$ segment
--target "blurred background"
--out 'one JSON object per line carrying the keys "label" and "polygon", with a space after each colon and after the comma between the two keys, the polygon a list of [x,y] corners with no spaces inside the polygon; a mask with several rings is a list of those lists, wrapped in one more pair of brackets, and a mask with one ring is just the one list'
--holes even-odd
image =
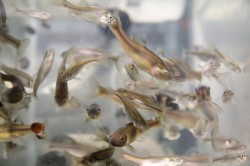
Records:
{"label": "blurred background", "polygon": [[[54,87],[59,66],[61,62],[61,53],[73,46],[101,49],[114,55],[119,56],[125,54],[116,39],[107,27],[99,26],[76,18],[56,4],[56,0],[2,0],[6,10],[9,33],[19,39],[28,38],[30,42],[26,50],[16,57],[14,47],[0,45],[0,61],[14,67],[14,65],[33,76],[35,76],[44,55],[48,49],[54,48],[56,52],[55,61],[51,72],[39,89],[38,95],[40,100],[33,99],[27,110],[20,110],[20,114],[25,123],[30,123],[37,121],[45,123],[47,136],[45,140],[38,140],[31,136],[27,136],[20,140],[25,148],[6,159],[0,158],[0,165],[17,165],[34,166],[58,166],[69,165],[68,159],[62,153],[50,152],[46,147],[46,143],[54,139],[63,140],[63,136],[69,133],[87,133],[94,134],[94,128],[99,124],[85,123],[83,113],[88,105],[96,102],[101,106],[103,118],[100,123],[112,132],[127,123],[126,118],[117,116],[117,112],[120,108],[111,100],[101,97],[90,97],[94,89],[87,81],[94,75],[98,82],[105,87],[119,88],[128,77],[123,68],[119,71],[112,65],[90,65],[82,71],[81,78],[70,82],[70,94],[79,100],[81,107],[73,109],[59,108],[54,101]],[[124,29],[130,36],[144,41],[147,47],[154,52],[163,52],[165,57],[183,57],[183,51],[194,49],[198,47],[210,48],[216,46],[242,64],[249,59],[250,27],[250,1],[246,0],[156,0],[88,0],[89,4],[106,8],[111,11],[118,10]],[[220,115],[220,130],[222,134],[234,137],[246,144],[250,143],[249,125],[250,115],[249,111],[250,92],[249,88],[250,77],[248,73],[236,74],[232,73],[227,87],[235,92],[236,105],[223,107],[224,111]],[[162,129],[154,129],[146,133],[142,140],[136,142],[132,145],[137,149],[137,153],[143,156],[154,155],[169,155],[174,154],[181,155],[199,153],[215,155],[209,146],[195,139],[189,131],[183,130],[180,139],[174,141],[170,141],[163,137]],[[16,12],[16,8],[23,8],[34,9],[51,13],[52,19],[43,21],[32,18]],[[203,83],[211,87],[211,94],[213,99],[218,99],[225,89],[217,83],[206,79]],[[190,62],[197,66],[197,61],[192,58]],[[194,90],[194,85],[188,87]],[[145,144],[151,148],[145,148]],[[120,63],[125,64],[126,60]]]}

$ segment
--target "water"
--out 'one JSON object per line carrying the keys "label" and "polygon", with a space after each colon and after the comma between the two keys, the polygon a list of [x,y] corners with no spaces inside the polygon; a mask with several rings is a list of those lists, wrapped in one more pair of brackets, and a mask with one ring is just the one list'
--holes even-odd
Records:
{"label": "water", "polygon": [[[38,93],[39,100],[33,98],[27,109],[18,110],[16,114],[27,124],[38,122],[44,123],[46,130],[46,138],[42,140],[37,139],[34,135],[28,135],[16,140],[17,143],[24,147],[7,155],[7,160],[4,156],[5,143],[1,143],[0,152],[3,156],[0,160],[0,165],[13,165],[40,166],[45,165],[52,166],[72,165],[72,156],[57,149],[52,151],[47,145],[53,141],[59,143],[72,143],[71,139],[64,137],[69,134],[75,134],[77,138],[83,133],[88,141],[96,142],[88,134],[95,135],[100,123],[94,122],[84,122],[84,114],[88,105],[96,102],[100,105],[102,118],[100,120],[101,125],[107,127],[110,133],[130,122],[126,116],[116,116],[118,110],[123,108],[112,100],[105,97],[94,96],[95,89],[93,77],[103,86],[115,89],[122,87],[129,79],[122,65],[132,61],[124,53],[122,48],[112,33],[105,27],[77,19],[68,12],[60,7],[52,0],[43,1],[21,0],[17,1],[11,0],[3,0],[7,16],[7,23],[10,34],[18,39],[29,39],[29,46],[17,54],[15,48],[7,44],[0,43],[0,61],[12,67],[16,67],[35,77],[46,51],[53,47],[56,52],[55,60],[51,71],[39,88]],[[123,27],[128,35],[142,42],[155,53],[163,51],[165,57],[183,57],[184,50],[193,50],[198,46],[212,49],[215,45],[239,63],[241,68],[248,59],[249,50],[248,45],[250,40],[249,5],[248,0],[230,1],[223,0],[219,2],[214,0],[205,0],[151,1],[147,0],[143,1],[101,1],[95,0],[88,3],[109,9],[120,8],[120,16]],[[249,145],[250,136],[248,130],[249,113],[248,108],[249,94],[248,83],[250,78],[248,73],[233,73],[222,66],[220,72],[230,73],[226,80],[226,86],[222,86],[215,81],[207,79],[201,80],[203,84],[211,87],[212,100],[222,107],[224,111],[219,113],[219,129],[220,135],[235,138],[245,145]],[[118,67],[109,62],[88,64],[77,77],[68,83],[70,95],[79,101],[81,107],[70,109],[57,106],[54,100],[54,89],[58,70],[62,59],[60,54],[74,46],[85,48],[100,49],[113,55],[123,57],[118,60]],[[125,152],[138,156],[164,156],[168,155],[189,156],[195,154],[205,154],[212,157],[219,157],[224,153],[215,152],[209,143],[205,143],[202,139],[196,139],[189,130],[184,128],[179,128],[181,135],[178,140],[169,140],[165,138],[163,128],[159,127],[148,131],[131,144],[136,149],[135,153],[126,148],[122,148]],[[18,8],[34,9],[50,13],[52,18],[45,21],[29,17],[14,10]],[[201,84],[195,81],[184,83],[173,83],[171,87],[176,90],[193,91]],[[235,94],[233,104],[222,104],[221,96],[225,89],[231,89]],[[113,158],[122,165],[135,165],[134,163],[122,159],[122,150],[117,148],[117,152]],[[198,70],[200,62],[197,58],[186,58],[194,68]],[[143,111],[139,111],[148,119],[158,115]],[[140,71],[148,80],[156,80],[144,72]],[[82,155],[92,149],[84,147]],[[238,165],[234,162],[228,162],[223,165]],[[244,164],[249,166],[249,161]],[[248,151],[243,153],[249,155]],[[27,91],[32,92],[32,88]],[[200,163],[197,165],[207,165]]]}

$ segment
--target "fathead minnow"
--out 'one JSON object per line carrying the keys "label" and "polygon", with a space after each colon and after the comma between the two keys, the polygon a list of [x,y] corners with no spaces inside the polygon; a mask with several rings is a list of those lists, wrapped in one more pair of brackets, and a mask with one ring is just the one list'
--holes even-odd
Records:
{"label": "fathead minnow", "polygon": [[40,11],[32,10],[28,9],[16,8],[16,12],[22,13],[30,17],[31,17],[43,20],[47,20],[51,18],[53,16],[49,13],[48,13]]}
{"label": "fathead minnow", "polygon": [[184,70],[174,61],[170,59],[162,57],[163,60],[166,65],[167,68],[171,75],[173,80],[180,81],[185,81],[187,78],[187,76]]}
{"label": "fathead minnow", "polygon": [[[130,146],[131,143],[135,141],[135,139],[143,133],[145,132],[145,131],[141,129],[134,126],[133,123],[128,123],[125,127],[119,128],[109,136],[109,141],[111,145],[119,147],[128,146]],[[151,129],[151,128],[160,126],[161,124],[161,118],[159,117],[157,117],[150,120],[147,120],[146,122],[148,126],[147,130]]]}
{"label": "fathead minnow", "polygon": [[0,29],[3,29],[4,32],[7,32],[8,30],[7,24],[6,21],[7,19],[6,14],[5,7],[2,1],[3,0],[0,0]]}
{"label": "fathead minnow", "polygon": [[68,88],[68,84],[67,82],[63,82],[62,79],[62,74],[65,70],[65,65],[67,60],[67,56],[66,55],[63,59],[63,60],[59,68],[58,74],[57,77],[55,92],[55,96],[54,98],[58,106],[62,106],[64,105],[68,102],[69,98]]}
{"label": "fathead minnow", "polygon": [[224,163],[233,164],[231,163],[237,164],[241,164],[245,162],[247,160],[248,156],[242,154],[236,155],[232,155],[228,154],[221,157],[215,158],[214,157],[213,162],[214,164],[219,163]]}
{"label": "fathead minnow", "polygon": [[2,63],[0,65],[0,69],[6,73],[7,75],[11,75],[15,76],[20,79],[25,87],[27,87],[31,88],[33,85],[33,78],[28,74],[22,71],[15,68],[12,68]]}
{"label": "fathead minnow", "polygon": [[95,103],[93,104],[92,104],[86,109],[87,113],[89,119],[99,119],[100,118],[101,110],[99,105]]}
{"label": "fathead minnow", "polygon": [[217,71],[220,67],[221,66],[219,62],[213,59],[209,59],[211,60],[208,60],[205,64],[203,68],[203,73],[205,76],[209,76],[215,73],[216,71],[217,73]]}
{"label": "fathead minnow", "polygon": [[107,26],[114,23],[116,20],[113,15],[112,13],[107,10],[94,6],[81,6],[75,5],[71,3],[66,0],[63,0],[63,6],[71,11],[77,16],[82,18],[87,21],[94,23],[103,25],[107,25]]}
{"label": "fathead minnow", "polygon": [[131,80],[135,81],[139,81],[140,79],[139,71],[136,66],[132,63],[127,63],[129,64],[125,64],[124,67],[127,73]]}
{"label": "fathead minnow", "polygon": [[87,58],[83,60],[79,61],[78,61],[70,66],[62,73],[61,77],[61,81],[66,82],[72,80],[74,78],[75,78],[76,75],[79,74],[80,71],[82,70],[83,66],[89,63],[94,62],[99,60],[100,59],[95,57],[93,58]]}
{"label": "fathead minnow", "polygon": [[112,89],[108,89],[99,85],[98,82],[95,82],[96,85],[97,83],[97,95],[101,95],[106,96],[111,98],[118,103],[122,103],[124,105],[126,114],[129,120],[137,127],[143,129],[147,129],[147,125],[143,117],[136,108],[134,103],[128,99],[128,98],[121,94],[119,92]]}
{"label": "fathead minnow", "polygon": [[152,109],[157,112],[160,113],[162,112],[161,107],[154,98],[147,96],[146,95],[135,92],[120,88],[120,89],[117,90],[118,92],[122,94],[126,97],[134,102],[136,102],[138,100],[142,102],[146,106],[151,109]]}
{"label": "fathead minnow", "polygon": [[34,97],[38,98],[37,97],[37,91],[39,86],[48,74],[50,72],[54,59],[55,53],[54,49],[49,49],[46,53],[45,55],[38,71],[37,77],[34,84],[33,91]]}
{"label": "fathead minnow", "polygon": [[45,137],[45,129],[43,124],[41,123],[34,123],[30,125],[28,125],[12,124],[8,127],[7,125],[0,125],[0,142],[7,142],[15,140],[15,139],[31,133],[33,133],[35,134],[37,138],[42,139]]}
{"label": "fathead minnow", "polygon": [[4,101],[8,103],[17,103],[21,101],[23,99],[25,91],[22,81],[18,78],[12,75],[7,75],[0,73],[1,78],[3,82],[8,81],[6,82],[11,82],[12,86],[11,88],[7,89],[7,91],[3,94],[2,95],[2,101]]}
{"label": "fathead minnow", "polygon": [[129,56],[132,58],[134,63],[141,69],[160,80],[169,80],[172,78],[170,73],[169,73],[168,69],[162,59],[159,57],[146,47],[142,45],[138,42],[134,40],[133,40],[127,35],[123,29],[121,24],[117,18],[109,27],[113,33],[115,35],[121,46],[127,54]]}
{"label": "fathead minnow", "polygon": [[189,64],[183,60],[179,59],[175,59],[177,58],[173,59],[170,59],[173,61],[181,68],[184,73],[185,71],[187,81],[189,78],[190,80],[195,79],[199,81],[203,80],[202,79],[202,72],[197,71],[193,70]]}
{"label": "fathead minnow", "polygon": [[175,156],[170,156],[154,157],[138,157],[127,154],[123,154],[123,156],[125,159],[133,162],[140,166],[180,166],[183,162],[184,160],[179,157]]}
{"label": "fathead minnow", "polygon": [[232,71],[239,73],[241,72],[241,68],[239,64],[233,59],[223,53],[217,48],[214,49],[214,50],[219,56],[220,57],[223,64]]}
{"label": "fathead minnow", "polygon": [[211,142],[212,144],[212,148],[213,146],[214,150],[219,151],[233,152],[242,151],[246,150],[246,146],[241,144],[238,140],[232,138],[220,137],[217,136],[213,138],[205,138],[204,141],[207,142]]}
{"label": "fathead minnow", "polygon": [[197,110],[201,112],[209,121],[210,122],[215,122],[213,123],[218,124],[218,113],[222,110],[220,106],[219,106],[215,103],[212,101],[210,93],[210,87],[204,86],[202,85],[195,89],[197,105]]}
{"label": "fathead minnow", "polygon": [[115,148],[112,146],[110,146],[106,149],[105,149],[95,152],[92,153],[82,157],[81,163],[84,164],[88,164],[90,165],[95,164],[95,163],[104,161],[110,159],[113,155],[115,151]]}
{"label": "fathead minnow", "polygon": [[233,100],[234,92],[230,90],[225,90],[222,95],[222,99],[223,103],[227,103],[232,101]]}

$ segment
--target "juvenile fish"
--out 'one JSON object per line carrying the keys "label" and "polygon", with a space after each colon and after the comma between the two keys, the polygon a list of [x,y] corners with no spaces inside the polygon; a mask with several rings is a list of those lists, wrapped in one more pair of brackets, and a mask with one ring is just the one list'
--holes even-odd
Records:
{"label": "juvenile fish", "polygon": [[141,102],[146,106],[149,108],[153,109],[153,111],[155,111],[159,113],[163,112],[162,111],[161,107],[156,101],[156,100],[151,97],[135,92],[131,91],[121,88],[117,90],[117,91],[133,101],[139,100]]}
{"label": "juvenile fish", "polygon": [[222,95],[222,99],[223,103],[228,103],[232,101],[234,96],[234,92],[230,90],[225,90]]}
{"label": "juvenile fish", "polygon": [[230,164],[228,163],[240,164],[245,163],[246,159],[247,161],[248,156],[242,154],[236,155],[229,155],[231,154],[220,157],[216,158],[213,159],[213,163],[226,163]]}
{"label": "juvenile fish", "polygon": [[186,77],[187,78],[185,79],[190,80],[194,79],[200,81],[202,80],[202,72],[193,70],[189,64],[184,61],[180,59],[176,59],[176,58],[174,59],[170,59],[173,61],[181,68],[184,73],[185,71]]}
{"label": "juvenile fish", "polygon": [[115,19],[112,13],[107,10],[94,6],[81,6],[75,5],[66,0],[63,0],[63,6],[68,9],[75,14],[75,15],[80,17],[87,21],[94,23],[108,26],[109,25],[113,24],[114,21],[115,23]]}
{"label": "juvenile fish", "polygon": [[33,91],[34,97],[38,98],[37,97],[37,91],[39,86],[49,73],[51,69],[52,65],[54,61],[55,52],[54,49],[49,49],[46,53],[44,57],[42,62],[38,71],[37,77],[35,81],[35,83],[33,89]]}
{"label": "juvenile fish", "polygon": [[139,71],[136,66],[132,63],[127,63],[129,64],[125,64],[124,67],[128,75],[132,81],[139,81],[140,79]]}
{"label": "juvenile fish", "polygon": [[83,157],[82,158],[81,163],[83,164],[87,164],[91,165],[97,162],[100,162],[110,159],[113,155],[115,151],[115,148],[112,146],[110,146],[106,149],[95,152],[89,154]]}
{"label": "juvenile fish", "polygon": [[19,8],[16,8],[16,12],[18,12],[30,17],[36,18],[42,20],[47,20],[53,17],[52,16],[50,13],[34,10],[26,9]]}
{"label": "juvenile fish", "polygon": [[45,133],[44,131],[45,129],[43,124],[39,123],[33,123],[32,125],[28,125],[12,124],[11,124],[9,128],[7,125],[0,125],[0,142],[7,142],[12,141],[18,138],[28,134],[33,133],[35,134],[37,138],[42,139],[45,137]]}
{"label": "juvenile fish", "polygon": [[179,157],[175,156],[171,156],[155,157],[138,157],[127,154],[123,154],[123,156],[125,159],[133,162],[140,166],[172,166],[181,166],[184,160]]}
{"label": "juvenile fish", "polygon": [[222,60],[222,61],[225,65],[225,66],[231,70],[232,71],[237,72],[235,73],[239,73],[241,72],[241,68],[239,64],[235,60],[221,52],[218,48],[215,48],[214,51],[219,55]]}
{"label": "juvenile fish", "polygon": [[[125,127],[119,128],[109,136],[109,141],[111,145],[118,147],[129,146],[133,141],[134,143],[135,139],[143,133],[145,132],[145,131],[133,125],[133,123],[128,123]],[[147,130],[151,129],[151,128],[160,126],[161,125],[161,121],[160,117],[156,117],[156,118],[149,120],[146,121],[146,122],[148,126]]]}
{"label": "juvenile fish", "polygon": [[147,128],[147,125],[143,117],[138,111],[135,106],[135,104],[126,97],[118,92],[112,89],[108,89],[99,85],[96,81],[95,83],[97,84],[97,95],[101,95],[109,97],[118,103],[122,103],[124,105],[126,114],[129,120],[137,127],[143,129],[143,130]]}
{"label": "juvenile fish", "polygon": [[69,99],[68,84],[67,82],[62,81],[62,75],[65,70],[65,65],[67,60],[67,56],[66,55],[63,59],[63,60],[59,68],[58,74],[57,77],[55,92],[55,96],[54,98],[58,106],[62,106],[66,104],[67,103]]}
{"label": "juvenile fish", "polygon": [[0,29],[3,29],[1,31],[5,32],[9,31],[6,29],[8,29],[6,21],[7,20],[5,7],[2,1],[3,0],[0,0]]}
{"label": "juvenile fish", "polygon": [[87,113],[89,119],[99,119],[100,118],[101,110],[99,105],[95,103],[93,104],[92,104],[86,109]]}
{"label": "juvenile fish", "polygon": [[8,66],[3,63],[0,64],[0,69],[6,73],[7,75],[11,75],[15,76],[20,79],[25,87],[27,87],[31,88],[33,85],[33,78],[28,74],[22,71],[15,68],[12,68]]}
{"label": "juvenile fish", "polygon": [[122,27],[120,21],[119,23],[119,19],[116,18],[114,22],[109,26],[110,29],[116,37],[118,41],[123,49],[127,54],[129,56],[133,59],[133,61],[138,67],[154,77],[161,80],[168,80],[172,79],[170,72],[163,60],[146,47],[142,45],[138,42],[129,38],[129,37],[125,32]]}
{"label": "juvenile fish", "polygon": [[82,69],[84,66],[85,65],[89,63],[94,62],[99,60],[99,58],[86,58],[86,59],[79,61],[73,64],[66,69],[65,70],[62,74],[61,77],[61,81],[66,82],[72,80],[74,78],[75,78],[76,75],[79,74],[79,73]]}

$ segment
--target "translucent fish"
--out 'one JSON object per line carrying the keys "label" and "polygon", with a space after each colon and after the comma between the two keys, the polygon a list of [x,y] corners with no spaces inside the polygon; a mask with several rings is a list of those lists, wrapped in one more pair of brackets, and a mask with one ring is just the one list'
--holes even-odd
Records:
{"label": "translucent fish", "polygon": [[176,156],[171,156],[155,157],[138,157],[127,154],[123,154],[123,157],[127,160],[131,161],[136,164],[142,166],[181,166],[184,160]]}
{"label": "translucent fish", "polygon": [[16,8],[16,12],[21,13],[30,17],[31,17],[42,20],[47,20],[52,18],[52,15],[49,13],[35,10],[27,9],[20,8]]}
{"label": "translucent fish", "polygon": [[68,84],[67,82],[62,81],[62,74],[65,70],[65,65],[67,60],[67,56],[66,55],[63,59],[63,60],[61,64],[58,72],[56,84],[55,93],[54,99],[58,106],[62,106],[66,104],[67,103],[69,99]]}
{"label": "translucent fish", "polygon": [[[130,145],[131,143],[135,141],[135,139],[141,135],[141,134],[145,132],[145,131],[141,129],[134,126],[133,123],[128,123],[125,127],[119,128],[109,136],[109,142],[114,146],[121,147]],[[151,120],[147,120],[146,122],[148,126],[148,128],[147,130],[154,127],[157,127],[161,125],[161,121],[160,117],[158,117]]]}
{"label": "translucent fish", "polygon": [[223,103],[227,103],[232,101],[234,96],[234,92],[230,90],[225,90],[222,95],[222,99]]}
{"label": "translucent fish", "polygon": [[24,86],[31,88],[33,85],[33,78],[28,74],[22,71],[15,68],[12,68],[8,66],[3,63],[0,64],[0,69],[5,72],[5,73],[9,75],[13,75],[20,79],[22,82]]}
{"label": "translucent fish", "polygon": [[34,96],[37,97],[37,91],[39,86],[49,73],[53,64],[54,60],[55,53],[54,49],[49,49],[45,54],[42,62],[38,71],[37,77],[34,84],[33,91]]}
{"label": "translucent fish", "polygon": [[131,80],[135,81],[139,81],[140,79],[139,71],[136,66],[132,63],[127,63],[129,64],[125,64],[124,67],[127,73]]}
{"label": "translucent fish", "polygon": [[78,17],[76,18],[82,18],[87,21],[94,23],[108,26],[114,23],[116,20],[112,13],[107,10],[94,6],[85,5],[87,6],[81,6],[73,4],[66,0],[63,0],[63,6],[75,15]]}
{"label": "translucent fish", "polygon": [[118,41],[123,49],[127,54],[129,56],[133,59],[133,63],[141,69],[156,78],[162,80],[169,80],[172,78],[170,72],[167,67],[163,60],[150,50],[146,47],[142,45],[138,42],[129,38],[129,37],[125,32],[122,27],[118,17],[115,22],[109,26],[110,29],[116,37]]}

